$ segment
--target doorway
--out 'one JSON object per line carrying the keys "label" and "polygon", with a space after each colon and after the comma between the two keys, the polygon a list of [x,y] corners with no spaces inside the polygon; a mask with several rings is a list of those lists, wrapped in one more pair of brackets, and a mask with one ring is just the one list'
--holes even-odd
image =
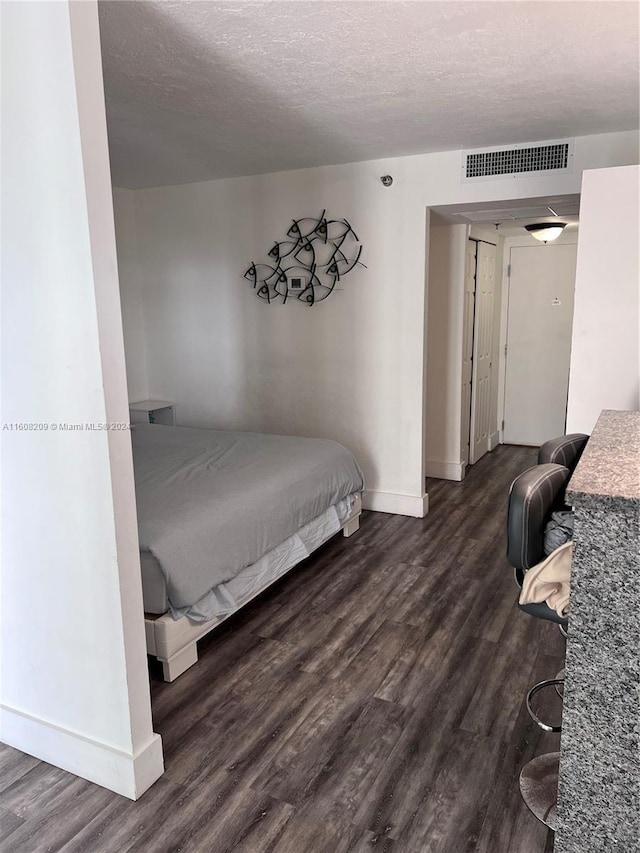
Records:
{"label": "doorway", "polygon": [[[430,209],[426,347],[425,466],[427,477],[462,481],[466,468],[501,443],[536,444],[564,431],[579,207],[579,195],[564,195],[436,207]],[[540,368],[540,353],[549,354],[549,362],[536,378],[542,383],[553,384],[560,375],[560,389],[530,404],[540,414],[550,409],[548,420],[538,423],[535,434],[521,432],[512,412],[519,407],[517,394],[533,396],[533,384],[522,372],[513,374],[519,347],[524,347],[534,325],[543,336],[533,348],[535,365]],[[539,271],[534,263],[531,274],[546,282],[545,287],[514,283],[513,311],[519,307],[515,287],[521,297],[520,329],[512,316],[507,349],[509,278],[507,273],[513,249],[513,275],[518,275],[518,268],[532,266],[517,250],[542,253],[551,264],[558,256],[573,255],[570,290],[560,288],[555,274]],[[538,244],[524,226],[534,223],[562,221],[567,227],[556,244]],[[539,307],[528,305],[532,294],[543,300]],[[543,318],[547,308],[557,311],[546,323]],[[512,357],[506,383],[507,354],[510,348]],[[509,398],[505,416],[505,393],[508,384]],[[557,393],[561,403],[549,405]],[[493,265],[495,279],[487,271]]]}
{"label": "doorway", "polygon": [[513,246],[510,251],[507,281],[508,296],[503,439],[505,443],[538,446],[548,439],[565,433],[576,266],[577,243],[563,245]]}

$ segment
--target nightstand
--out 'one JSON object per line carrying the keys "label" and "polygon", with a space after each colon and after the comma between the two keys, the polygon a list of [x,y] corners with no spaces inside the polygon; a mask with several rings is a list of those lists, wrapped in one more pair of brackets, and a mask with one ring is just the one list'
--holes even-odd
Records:
{"label": "nightstand", "polygon": [[144,422],[175,426],[175,403],[167,401],[155,400],[145,400],[129,404],[129,408],[131,423],[140,423]]}

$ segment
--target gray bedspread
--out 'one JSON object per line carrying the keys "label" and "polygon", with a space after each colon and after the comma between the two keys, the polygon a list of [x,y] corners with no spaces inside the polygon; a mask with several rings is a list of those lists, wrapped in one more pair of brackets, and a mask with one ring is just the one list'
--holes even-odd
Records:
{"label": "gray bedspread", "polygon": [[140,549],[154,554],[166,579],[169,598],[175,608],[191,606],[215,585],[229,580],[326,509],[348,495],[363,490],[363,476],[352,454],[338,443],[326,440],[237,432],[136,424],[132,436]]}

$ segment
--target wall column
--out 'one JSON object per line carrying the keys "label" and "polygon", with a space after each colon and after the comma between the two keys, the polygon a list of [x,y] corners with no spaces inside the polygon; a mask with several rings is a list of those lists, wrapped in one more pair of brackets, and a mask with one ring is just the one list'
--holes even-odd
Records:
{"label": "wall column", "polygon": [[97,10],[96,2],[2,4],[3,193],[2,198],[2,353],[3,375],[2,398],[2,606],[0,740],[135,800],[163,773],[162,745],[152,726],[146,655],[122,329],[118,285]]}

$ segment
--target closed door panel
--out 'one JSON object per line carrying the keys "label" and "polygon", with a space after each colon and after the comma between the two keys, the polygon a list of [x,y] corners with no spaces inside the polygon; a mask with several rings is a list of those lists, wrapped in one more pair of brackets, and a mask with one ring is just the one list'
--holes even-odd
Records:
{"label": "closed door panel", "polygon": [[464,464],[469,462],[470,425],[471,411],[471,384],[472,374],[475,291],[476,257],[476,242],[469,240],[467,245],[465,275],[465,281],[463,315],[463,358],[462,381],[462,414],[461,437],[461,460]]}
{"label": "closed door panel", "polygon": [[496,246],[480,241],[477,252],[476,289],[473,366],[472,375],[471,424],[470,463],[474,463],[488,451],[491,414],[491,382],[496,254]]}
{"label": "closed door panel", "polygon": [[550,438],[564,434],[565,428],[571,344],[577,246],[572,244],[512,248],[510,258],[509,296],[505,392],[504,443],[538,446]]}

